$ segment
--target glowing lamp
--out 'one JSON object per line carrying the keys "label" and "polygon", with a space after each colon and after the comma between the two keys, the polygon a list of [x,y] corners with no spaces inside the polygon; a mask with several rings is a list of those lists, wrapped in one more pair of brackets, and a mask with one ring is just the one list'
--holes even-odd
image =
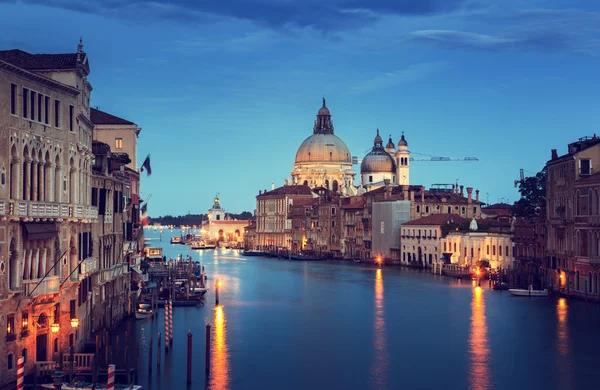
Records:
{"label": "glowing lamp", "polygon": [[22,328],[24,328],[24,329],[28,327],[28,320],[27,318],[23,318],[22,321]]}
{"label": "glowing lamp", "polygon": [[222,286],[222,282],[220,280],[217,280],[216,284],[217,282],[217,287],[221,287]]}
{"label": "glowing lamp", "polygon": [[71,322],[72,329],[73,328],[78,328],[79,324],[79,322],[78,318],[72,318],[70,322]]}
{"label": "glowing lamp", "polygon": [[51,326],[51,332],[54,333],[58,333],[58,332],[60,328],[59,324],[57,323],[53,323]]}
{"label": "glowing lamp", "polygon": [[7,334],[11,334],[11,326],[10,321],[7,325]]}
{"label": "glowing lamp", "polygon": [[480,271],[478,268],[476,271],[476,275],[479,276],[480,275]]}

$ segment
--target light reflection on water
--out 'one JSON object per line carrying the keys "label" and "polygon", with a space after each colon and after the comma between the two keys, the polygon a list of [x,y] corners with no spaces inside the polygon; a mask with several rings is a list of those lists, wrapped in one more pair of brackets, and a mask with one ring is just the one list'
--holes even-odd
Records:
{"label": "light reflection on water", "polygon": [[569,355],[569,335],[567,318],[568,320],[568,306],[566,298],[562,297],[558,299],[556,307],[557,320],[556,351],[558,355],[556,361],[558,374],[559,386],[561,388],[572,388],[571,377],[571,371]]}
{"label": "light reflection on water", "polygon": [[210,377],[209,388],[216,390],[228,389],[230,378],[229,358],[227,342],[226,318],[222,306],[216,306],[214,309],[214,321],[213,338],[211,352],[211,356]]}
{"label": "light reflection on water", "polygon": [[471,318],[471,325],[469,337],[469,349],[470,361],[469,376],[470,388],[475,389],[486,389],[491,388],[489,361],[490,352],[487,334],[487,325],[486,321],[484,292],[481,287],[474,287],[473,292],[471,306],[472,311]]}
{"label": "light reflection on water", "polygon": [[388,356],[386,344],[387,344],[385,329],[384,306],[383,307],[384,290],[382,274],[382,269],[376,269],[375,288],[375,308],[374,331],[374,359],[371,370],[372,382],[378,388],[385,388],[387,384],[388,364]]}

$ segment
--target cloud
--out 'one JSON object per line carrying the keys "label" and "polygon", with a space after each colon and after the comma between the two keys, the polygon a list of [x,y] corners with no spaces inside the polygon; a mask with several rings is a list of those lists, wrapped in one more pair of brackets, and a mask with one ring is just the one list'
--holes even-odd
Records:
{"label": "cloud", "polygon": [[363,81],[351,88],[350,93],[353,94],[360,94],[383,88],[416,82],[438,73],[446,68],[450,64],[447,62],[440,61],[436,62],[429,62],[414,64],[402,69],[391,72],[385,73],[376,77]]}
{"label": "cloud", "polygon": [[452,30],[420,30],[414,31],[409,34],[411,39],[417,41],[434,43],[443,48],[493,51],[514,50],[530,50],[548,52],[565,51],[580,54],[588,54],[592,53],[589,48],[580,46],[577,41],[576,37],[570,34],[558,31],[550,31],[546,29],[545,30],[533,31],[524,30],[518,31],[513,31],[512,34],[504,36],[499,35],[497,36],[477,33]]}
{"label": "cloud", "polygon": [[[137,20],[141,18],[149,18],[161,20],[171,20],[180,22],[201,23],[214,17],[248,20],[260,25],[276,29],[299,28],[312,28],[318,31],[329,32],[356,28],[367,25],[376,20],[382,15],[428,15],[443,14],[459,10],[470,0],[301,0],[181,0],[175,1],[159,0],[15,0],[13,2],[27,3],[113,17],[121,17]],[[11,0],[0,0],[0,2],[11,2]]]}

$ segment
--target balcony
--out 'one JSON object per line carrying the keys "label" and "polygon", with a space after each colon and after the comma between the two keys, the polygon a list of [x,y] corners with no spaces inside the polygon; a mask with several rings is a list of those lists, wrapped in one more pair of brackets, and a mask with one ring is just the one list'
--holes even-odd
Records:
{"label": "balcony", "polygon": [[98,270],[98,263],[96,258],[88,258],[83,261],[80,266],[79,279],[80,280],[81,280]]}
{"label": "balcony", "polygon": [[2,200],[0,200],[0,216],[5,216],[6,214],[6,201]]}
{"label": "balcony", "polygon": [[0,201],[0,215],[8,215],[27,220],[28,219],[55,220],[68,219],[89,220],[93,221],[97,219],[98,213],[97,208],[92,206],[78,205],[54,202],[42,202],[19,200],[9,200],[6,208],[6,201]]}
{"label": "balcony", "polygon": [[53,276],[51,277],[47,277],[39,283],[41,279],[23,280],[24,292],[25,296],[37,297],[38,296],[55,293],[59,292],[60,286],[60,276]]}
{"label": "balcony", "polygon": [[588,218],[588,224],[592,225],[596,225],[596,226],[600,225],[600,215],[589,215]]}
{"label": "balcony", "polygon": [[600,256],[589,256],[588,259],[590,264],[600,264]]}
{"label": "balcony", "polygon": [[119,276],[127,273],[127,269],[128,263],[121,263],[116,265],[115,265],[110,268],[102,270],[100,274],[100,283],[105,283],[113,280]]}

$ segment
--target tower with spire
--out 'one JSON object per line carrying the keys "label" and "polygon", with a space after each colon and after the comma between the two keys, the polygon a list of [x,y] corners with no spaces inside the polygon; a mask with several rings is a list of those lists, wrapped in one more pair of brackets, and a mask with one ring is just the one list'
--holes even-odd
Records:
{"label": "tower with spire", "polygon": [[397,174],[397,181],[399,185],[409,185],[410,171],[410,153],[408,149],[408,144],[405,138],[404,132],[403,132],[400,140],[398,143],[398,147],[395,155]]}

